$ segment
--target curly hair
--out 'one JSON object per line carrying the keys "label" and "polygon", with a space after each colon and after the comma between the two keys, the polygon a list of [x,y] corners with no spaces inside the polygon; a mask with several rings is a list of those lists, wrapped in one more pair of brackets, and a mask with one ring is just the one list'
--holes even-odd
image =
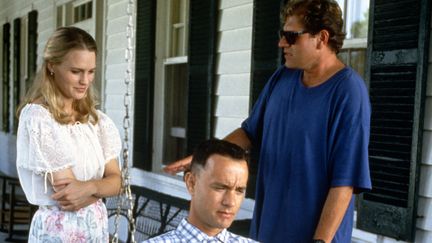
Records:
{"label": "curly hair", "polygon": [[281,22],[284,23],[287,17],[294,16],[298,16],[303,23],[306,31],[313,35],[322,30],[327,30],[329,33],[329,47],[337,54],[341,49],[346,35],[343,31],[343,25],[342,12],[337,2],[333,0],[290,0],[281,12]]}
{"label": "curly hair", "polygon": [[[38,71],[32,85],[17,110],[18,118],[22,109],[26,104],[31,103],[42,97],[43,106],[47,107],[50,112],[53,116],[55,120],[61,124],[69,124],[72,120],[72,116],[64,111],[64,103],[59,89],[55,83],[54,78],[50,73],[48,67],[48,63],[55,64],[61,63],[69,52],[73,50],[86,50],[93,52],[97,55],[97,48],[96,43],[92,36],[83,30],[75,27],[60,27],[54,32],[48,40],[44,50],[42,67]],[[90,85],[87,91],[85,98],[73,101],[72,107],[78,114],[75,120],[83,123],[90,122],[94,124],[98,123],[98,117],[96,109],[97,102],[96,93],[92,85]]]}

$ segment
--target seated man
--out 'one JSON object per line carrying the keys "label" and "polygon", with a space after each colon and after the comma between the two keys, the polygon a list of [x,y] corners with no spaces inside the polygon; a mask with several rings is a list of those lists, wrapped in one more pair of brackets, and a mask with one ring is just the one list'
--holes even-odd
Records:
{"label": "seated man", "polygon": [[254,242],[256,241],[236,235],[226,230],[231,225],[238,211],[245,196],[245,192],[248,178],[248,166],[246,160],[247,156],[244,150],[237,145],[221,140],[209,140],[200,144],[196,149],[193,155],[190,171],[185,172],[184,178],[188,190],[191,196],[189,215],[187,219],[183,219],[176,229],[154,238],[148,240],[143,242],[233,242]]}

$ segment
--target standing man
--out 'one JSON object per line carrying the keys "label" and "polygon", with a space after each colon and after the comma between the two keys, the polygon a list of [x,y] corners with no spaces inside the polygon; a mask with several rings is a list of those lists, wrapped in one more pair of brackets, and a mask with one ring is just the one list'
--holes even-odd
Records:
{"label": "standing man", "polygon": [[199,243],[203,242],[212,243],[217,243],[221,242],[230,243],[251,243],[255,241],[232,233],[226,230],[232,223],[244,199],[248,177],[247,153],[240,147],[226,141],[213,139],[203,142],[196,149],[194,153],[190,171],[186,172],[184,177],[187,188],[191,196],[189,215],[187,219],[183,219],[176,229],[152,239],[148,240],[142,243],[162,242],[177,243],[183,242],[192,243]]}
{"label": "standing man", "polygon": [[[293,242],[298,243],[319,242],[350,243],[353,223],[354,199],[352,195],[371,188],[368,164],[368,148],[370,124],[370,105],[364,81],[355,71],[345,65],[337,58],[337,54],[342,46],[345,35],[342,31],[343,23],[341,9],[334,0],[307,0],[295,1],[291,0],[282,12],[283,28],[280,32],[279,47],[284,51],[285,65],[276,70],[264,88],[249,117],[243,122],[241,127],[227,136],[225,140],[235,143],[246,149],[259,149],[260,153],[255,206],[251,229],[251,237],[263,242]],[[166,171],[173,172],[187,165],[191,158],[186,158],[166,168]]]}

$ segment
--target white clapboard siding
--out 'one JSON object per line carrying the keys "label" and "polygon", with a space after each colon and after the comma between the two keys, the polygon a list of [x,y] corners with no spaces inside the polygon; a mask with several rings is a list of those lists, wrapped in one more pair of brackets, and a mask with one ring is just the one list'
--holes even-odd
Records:
{"label": "white clapboard siding", "polygon": [[217,49],[216,72],[215,107],[215,112],[214,117],[215,121],[214,134],[216,138],[222,138],[232,131],[240,126],[242,121],[247,117],[249,109],[249,96],[251,63],[252,27],[253,1],[240,0],[221,1],[219,11],[220,17]]}
{"label": "white clapboard siding", "polygon": [[121,18],[122,17],[126,17],[126,11],[128,2],[126,1],[109,1],[108,7],[108,11],[107,20],[109,21],[113,19]]}
{"label": "white clapboard siding", "polygon": [[[119,48],[117,49],[111,49],[107,50],[106,60],[110,62],[109,65],[124,64],[125,62],[125,48]],[[110,76],[109,78],[111,78]]]}
{"label": "white clapboard siding", "polygon": [[127,46],[127,41],[125,41],[125,34],[124,32],[120,32],[120,33],[108,35],[107,38],[107,50],[118,49],[116,48],[121,48],[124,50]]}
{"label": "white clapboard siding", "polygon": [[431,96],[427,96],[426,99],[425,108],[425,112],[424,129],[427,131],[432,131],[432,98]]}
{"label": "white clapboard siding", "polygon": [[248,111],[247,109],[243,109],[243,107],[248,107],[249,101],[249,97],[247,96],[219,96],[218,99],[217,97],[219,106],[216,108],[215,115],[219,117],[223,117],[242,118],[247,116],[248,115]]}
{"label": "white clapboard siding", "polygon": [[429,148],[427,147],[430,146],[432,143],[432,131],[430,130],[424,130],[423,137],[422,156],[422,160],[423,164],[430,165],[432,165],[432,150]]}
{"label": "white clapboard siding", "polygon": [[226,52],[244,50],[250,50],[251,48],[251,42],[252,28],[253,27],[249,26],[248,27],[237,29],[224,31],[220,32],[220,34],[218,46],[218,52]]}
{"label": "white clapboard siding", "polygon": [[420,170],[419,197],[417,214],[419,217],[416,223],[417,228],[416,235],[416,242],[423,243],[432,242],[432,50],[430,48],[429,56],[428,75],[426,93],[425,115],[424,120],[423,140],[422,149],[422,162]]}
{"label": "white clapboard siding", "polygon": [[243,96],[248,96],[250,92],[249,93],[250,83],[250,74],[248,73],[243,73],[239,74],[232,74],[218,75],[216,79],[216,87],[215,94],[219,96],[236,96],[234,95]]}
{"label": "white clapboard siding", "polygon": [[110,82],[107,82],[105,86],[105,93],[116,95],[124,95],[124,87],[125,89],[124,79],[112,79],[111,77]]}
{"label": "white clapboard siding", "polygon": [[[104,38],[105,38],[104,46],[99,48],[103,54],[104,62],[103,73],[104,71],[104,99],[103,110],[113,121],[116,126],[119,130],[121,138],[124,138],[123,122],[125,113],[124,100],[124,95],[126,91],[126,86],[124,82],[127,65],[125,58],[125,51],[127,47],[126,29],[129,18],[127,15],[127,0],[109,0],[106,5]],[[128,135],[131,147],[133,146],[133,121],[134,117],[133,110],[133,98],[134,82],[132,81],[129,86],[129,91],[131,95],[129,111],[130,116],[129,133]],[[132,62],[132,73],[135,69],[135,64]],[[131,158],[128,162],[132,162]]]}
{"label": "white clapboard siding", "polygon": [[233,74],[250,73],[251,63],[251,52],[252,51],[249,50],[245,51],[241,51],[222,53],[218,55],[217,62],[216,72],[218,75],[229,74]]}
{"label": "white clapboard siding", "polygon": [[233,8],[231,7],[241,6],[247,4],[249,4],[253,2],[253,0],[221,0],[220,3],[220,9]]}
{"label": "white clapboard siding", "polygon": [[215,131],[214,136],[217,138],[221,139],[231,132],[236,128],[240,126],[240,125],[244,119],[242,118],[221,117],[216,117],[214,121],[215,121],[215,127],[217,128]]}
{"label": "white clapboard siding", "polygon": [[219,30],[222,31],[230,30],[251,26],[252,22],[253,4],[251,3],[243,5],[237,6],[230,8],[222,9],[220,13],[220,23]]}

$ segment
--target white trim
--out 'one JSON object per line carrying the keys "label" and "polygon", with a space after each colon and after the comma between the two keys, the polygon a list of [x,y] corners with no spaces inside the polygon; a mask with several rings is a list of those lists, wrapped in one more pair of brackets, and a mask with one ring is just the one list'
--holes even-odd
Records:
{"label": "white trim", "polygon": [[354,39],[348,39],[344,40],[344,45],[343,43],[342,49],[362,48],[366,48],[367,46],[367,38],[358,38]]}
{"label": "white trim", "polygon": [[188,56],[180,56],[176,57],[172,57],[166,58],[163,60],[163,64],[165,65],[182,64],[187,63],[188,61]]}

